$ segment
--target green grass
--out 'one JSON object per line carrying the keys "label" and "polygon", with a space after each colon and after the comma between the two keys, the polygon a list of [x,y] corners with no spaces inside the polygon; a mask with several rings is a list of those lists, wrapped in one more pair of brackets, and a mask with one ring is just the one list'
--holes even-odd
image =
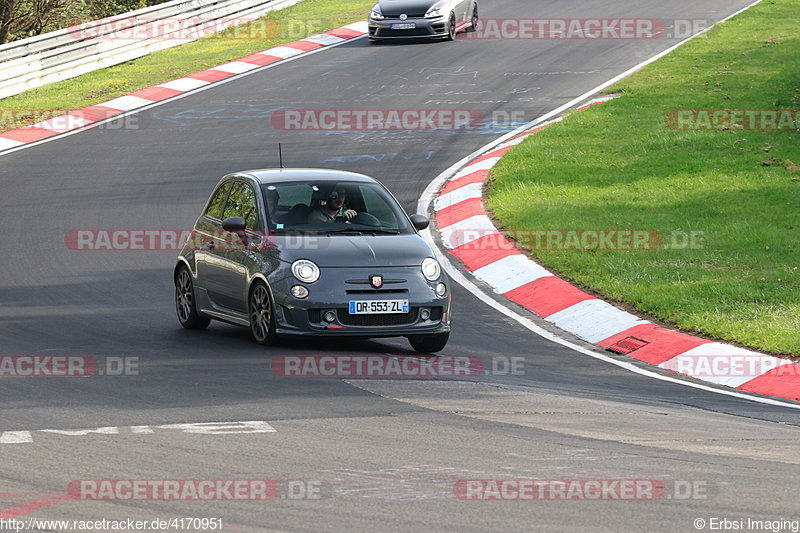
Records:
{"label": "green grass", "polygon": [[[320,32],[363,19],[374,4],[374,0],[304,0],[295,6],[271,13],[258,21],[170,49],[160,51],[138,59],[61,82],[51,84],[0,100],[0,132],[26,126],[45,117],[92,105],[199,71]],[[2,110],[14,110],[5,114]]]}
{"label": "green grass", "polygon": [[675,131],[664,125],[667,111],[679,109],[800,109],[800,0],[768,0],[708,32],[610,89],[624,96],[611,102],[568,116],[563,122],[534,135],[510,152],[491,174],[489,206],[505,229],[617,228],[695,231],[704,231],[705,245],[698,249],[642,251],[533,251],[539,260],[575,282],[617,302],[624,302],[681,329],[781,354],[800,355],[800,133],[796,131]]}

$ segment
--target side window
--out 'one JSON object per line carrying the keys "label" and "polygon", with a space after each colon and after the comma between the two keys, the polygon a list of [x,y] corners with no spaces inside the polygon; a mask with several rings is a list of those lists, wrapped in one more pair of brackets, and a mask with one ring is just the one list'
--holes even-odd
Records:
{"label": "side window", "polygon": [[212,217],[218,219],[222,219],[222,213],[225,201],[231,188],[231,182],[226,182],[218,188],[212,196],[211,200],[205,213],[206,216]]}
{"label": "side window", "polygon": [[243,217],[246,222],[246,229],[253,230],[257,229],[258,219],[258,211],[256,198],[253,189],[248,185],[242,182],[236,182],[233,187],[229,196],[224,212],[223,219],[235,216]]}

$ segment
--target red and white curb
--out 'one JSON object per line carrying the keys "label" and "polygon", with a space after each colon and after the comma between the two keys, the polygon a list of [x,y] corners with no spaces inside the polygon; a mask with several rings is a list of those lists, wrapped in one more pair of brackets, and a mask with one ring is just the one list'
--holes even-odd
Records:
{"label": "red and white curb", "polygon": [[108,101],[74,111],[25,127],[0,133],[0,153],[62,134],[87,129],[117,115],[133,111],[210,85],[225,79],[273,64],[323,48],[339,44],[368,33],[367,22],[361,21],[262,51],[221,65]]}
{"label": "red and white curb", "polygon": [[[558,117],[518,135],[471,160],[449,177],[433,202],[436,224],[443,244],[449,254],[460,261],[466,271],[501,295],[529,310],[539,317],[588,342],[617,353],[624,354],[682,375],[751,392],[800,401],[800,363],[666,329],[616,307],[564,281],[526,256],[494,226],[483,205],[482,188],[491,170],[509,150],[529,136],[563,119]],[[579,110],[607,101],[612,97],[592,100]]]}

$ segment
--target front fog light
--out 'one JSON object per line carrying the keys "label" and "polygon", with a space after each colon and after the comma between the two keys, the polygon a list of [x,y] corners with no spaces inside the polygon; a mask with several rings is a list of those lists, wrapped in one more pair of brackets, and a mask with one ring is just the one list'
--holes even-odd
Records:
{"label": "front fog light", "polygon": [[442,297],[444,297],[447,293],[447,288],[445,284],[440,282],[436,285],[436,289],[435,289],[437,296]]}
{"label": "front fog light", "polygon": [[305,287],[300,285],[296,285],[291,288],[291,294],[296,298],[300,299],[304,299],[308,297],[309,293],[308,289]]}
{"label": "front fog light", "polygon": [[331,323],[335,322],[336,318],[336,314],[332,311],[326,311],[323,315],[324,320],[329,323]]}
{"label": "front fog light", "polygon": [[420,311],[420,317],[423,321],[427,321],[430,317],[430,310],[426,308],[425,308]]}

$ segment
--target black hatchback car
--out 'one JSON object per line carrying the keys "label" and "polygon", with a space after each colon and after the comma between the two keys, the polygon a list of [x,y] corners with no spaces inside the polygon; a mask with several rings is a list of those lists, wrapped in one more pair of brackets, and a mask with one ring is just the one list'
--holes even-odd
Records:
{"label": "black hatchback car", "polygon": [[281,169],[238,172],[221,178],[178,258],[174,273],[177,315],[183,327],[194,330],[207,327],[212,319],[249,327],[254,339],[261,344],[273,343],[279,335],[299,335],[385,337],[407,336],[414,350],[426,354],[444,349],[450,332],[450,285],[430,246],[417,233],[428,226],[428,219],[420,214],[409,217],[388,190],[373,178],[349,172],[314,169]]}

